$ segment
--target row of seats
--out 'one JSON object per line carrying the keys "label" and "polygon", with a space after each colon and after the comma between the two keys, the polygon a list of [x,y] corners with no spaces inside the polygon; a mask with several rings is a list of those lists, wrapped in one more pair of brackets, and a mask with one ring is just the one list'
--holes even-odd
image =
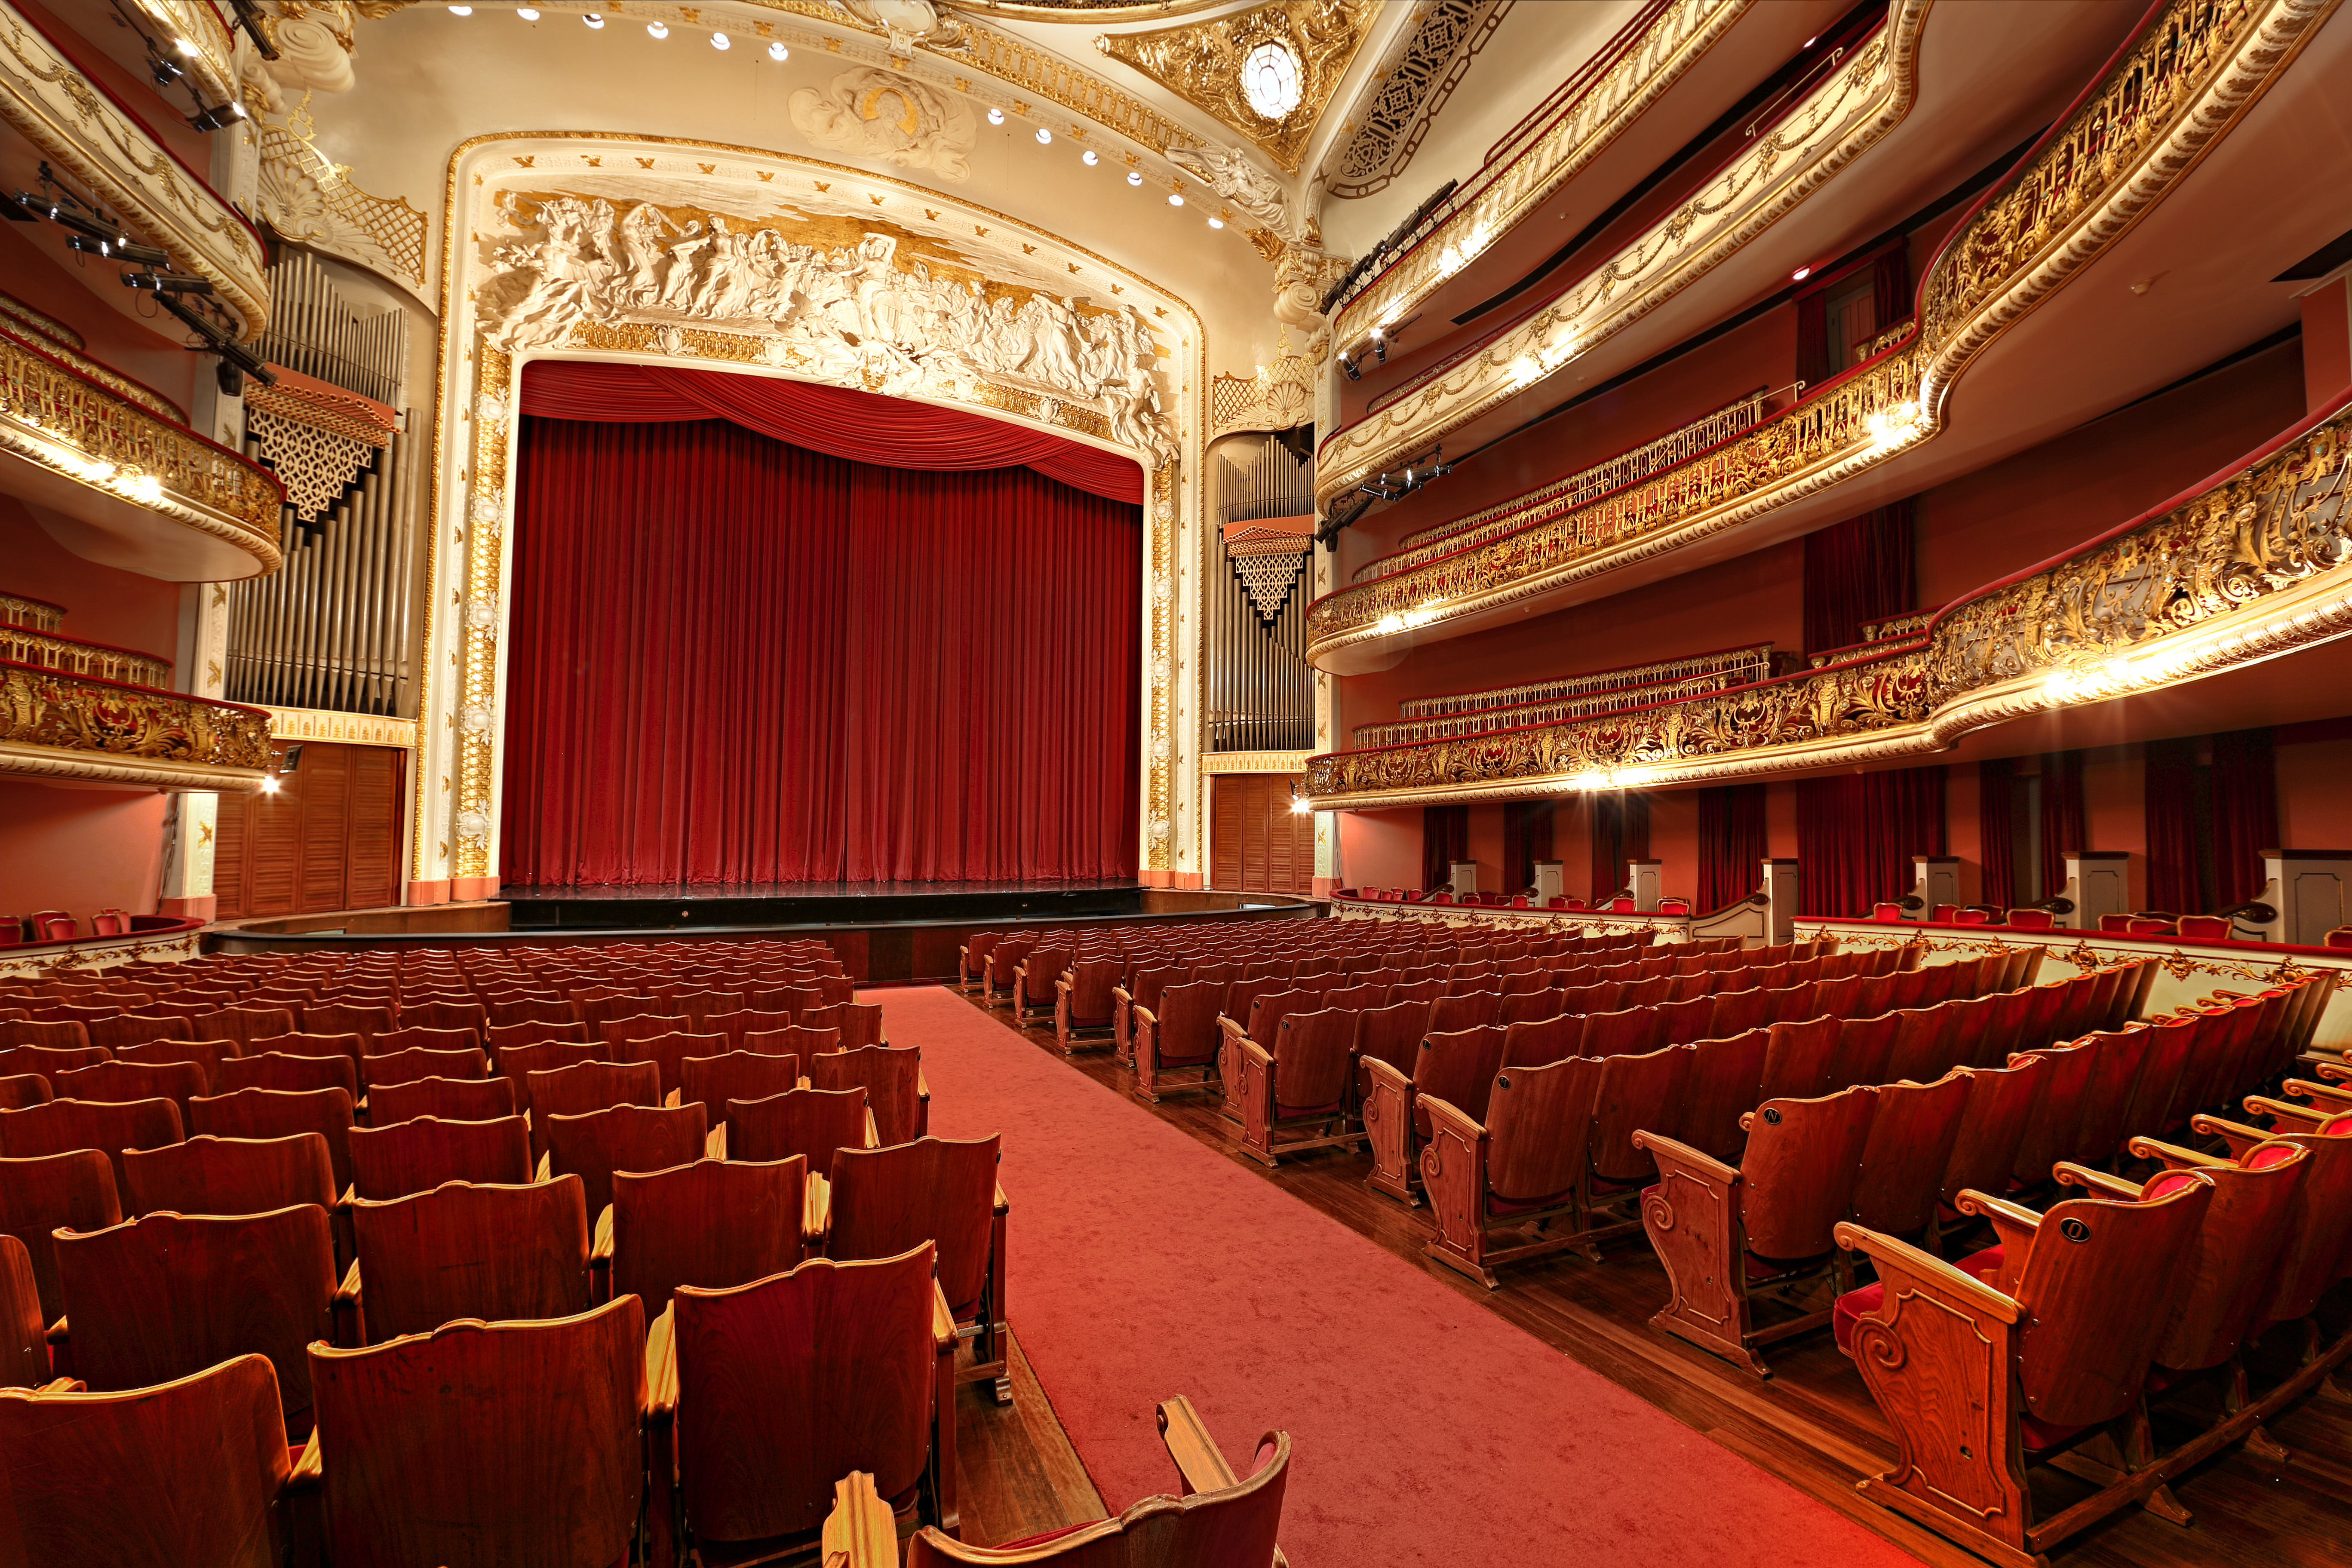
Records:
{"label": "row of seats", "polygon": [[[73,941],[81,935],[79,921],[71,914],[62,910],[45,910],[24,916],[0,916],[0,948]],[[121,909],[111,907],[96,911],[90,918],[90,932],[95,937],[129,935],[132,928],[131,916]]]}

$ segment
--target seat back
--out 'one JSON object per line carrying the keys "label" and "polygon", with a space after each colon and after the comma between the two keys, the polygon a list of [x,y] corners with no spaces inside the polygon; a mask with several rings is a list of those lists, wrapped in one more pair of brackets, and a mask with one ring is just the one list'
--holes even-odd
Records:
{"label": "seat back", "polygon": [[715,1057],[688,1057],[681,1062],[680,1104],[701,1104],[711,1125],[724,1125],[730,1100],[759,1100],[789,1092],[798,1086],[800,1061],[796,1056],[735,1051]]}
{"label": "seat back", "polygon": [[239,1056],[247,1058],[272,1054],[306,1058],[344,1058],[353,1065],[356,1082],[360,1065],[368,1054],[368,1046],[377,1036],[351,1031],[336,1032],[292,1032],[246,1042],[242,1052],[226,1048],[220,1053],[225,1061]]}
{"label": "seat back", "polygon": [[[1709,1036],[1716,1001],[1712,994],[1702,994],[1664,1004],[1656,1009],[1663,1021],[1664,1043],[1668,1045],[1684,1045]],[[1692,976],[1705,984],[1712,984],[1708,975]]]}
{"label": "seat back", "polygon": [[727,1054],[730,1044],[723,1035],[689,1033],[676,1028],[656,1035],[607,1038],[610,1058],[616,1063],[651,1062],[657,1067],[659,1089],[664,1096],[683,1089],[683,1062],[689,1057],[712,1058]]}
{"label": "seat back", "polygon": [[1595,1105],[1604,1068],[1600,1059],[1570,1056],[1538,1067],[1507,1066],[1496,1075],[1490,1095],[1486,1123],[1489,1136],[1487,1186],[1492,1196],[1510,1204],[1535,1204],[1559,1197],[1571,1189],[1582,1173]]}
{"label": "seat back", "polygon": [[72,1233],[57,1238],[57,1265],[71,1335],[75,1375],[97,1390],[131,1390],[188,1376],[229,1358],[250,1353],[265,1356],[275,1369],[284,1412],[307,1431],[311,1400],[304,1347],[315,1340],[332,1339],[331,1307],[338,1274],[326,1209],[303,1203],[261,1213],[233,1215],[151,1214],[91,1233]]}
{"label": "seat back", "polygon": [[1676,1138],[1720,1161],[1736,1161],[1748,1138],[1739,1124],[1741,1116],[1758,1102],[1770,1037],[1770,1028],[1759,1026],[1727,1038],[1695,1042],[1684,1083]]}
{"label": "seat back", "polygon": [[1889,1084],[1907,1080],[1924,1084],[1940,1079],[1952,1063],[1948,1042],[1962,1016],[1948,1003],[1884,1014],[1868,1020],[1845,1019],[1831,1076],[1837,1086]]}
{"label": "seat back", "polygon": [[1616,1011],[1588,1016],[1579,1047],[1580,1054],[1598,1057],[1648,1054],[1665,1046],[1666,1017],[1656,1006],[1627,1005]]}
{"label": "seat back", "polygon": [[50,1353],[44,1337],[48,1321],[44,1315],[29,1250],[20,1237],[0,1232],[0,1388],[37,1388],[51,1381]]}
{"label": "seat back", "polygon": [[1899,1081],[1874,1089],[1876,1103],[1862,1157],[1853,1200],[1854,1219],[1872,1229],[1899,1237],[1923,1231],[1934,1216],[1954,1147],[1958,1139],[1975,1087],[1968,1072],[1958,1069],[1929,1084]]}
{"label": "seat back", "polygon": [[729,1159],[772,1163],[797,1155],[804,1158],[810,1174],[829,1175],[835,1149],[866,1147],[866,1095],[863,1089],[826,1090],[796,1089],[765,1099],[728,1102],[727,1152]]}
{"label": "seat back", "polygon": [[1948,1207],[1954,1206],[1962,1191],[1974,1190],[1992,1195],[2005,1194],[2038,1099],[2051,1077],[2047,1064],[2039,1056],[2023,1056],[2009,1068],[1969,1068],[1970,1089],[1939,1185],[1939,1201]]}
{"label": "seat back", "polygon": [[708,1105],[697,1103],[674,1107],[622,1104],[574,1115],[548,1115],[541,1131],[551,1173],[578,1176],[583,1186],[583,1206],[592,1228],[613,1198],[614,1177],[616,1172],[653,1173],[703,1159],[708,1133]]}
{"label": "seat back", "polygon": [[[1429,1095],[1454,1106],[1475,1121],[1485,1122],[1494,1080],[1501,1068],[1508,1032],[1500,1026],[1489,1025],[1454,1031],[1433,1031],[1421,1040],[1412,1073],[1415,1096]],[[1414,1112],[1416,1135],[1428,1136],[1428,1113],[1417,1106]]]}
{"label": "seat back", "polygon": [[356,1103],[361,1088],[355,1061],[346,1057],[307,1056],[270,1051],[251,1057],[226,1058],[220,1063],[219,1093],[247,1089],[305,1091],[332,1087],[340,1088]]}
{"label": "seat back", "polygon": [[1412,1071],[1421,1041],[1427,1035],[1431,1006],[1428,1002],[1399,1001],[1383,1007],[1369,1009],[1359,1015],[1352,1051],[1360,1059],[1383,1061],[1408,1076]]}
{"label": "seat back", "polygon": [[855,1471],[870,1474],[881,1497],[895,1498],[917,1487],[927,1461],[934,1391],[930,1245],[926,1245],[866,1263],[814,1260],[791,1271],[725,1289],[682,1289],[676,1300],[677,1474],[687,1515],[698,1540],[730,1542],[810,1532],[824,1522],[837,1479]]}
{"label": "seat back", "polygon": [[1282,1023],[1292,1015],[1318,1010],[1323,1006],[1323,989],[1293,984],[1282,989],[1260,994],[1253,1003],[1246,1022],[1248,1037],[1271,1052],[1278,1037]]}
{"label": "seat back", "polygon": [[1601,1058],[1602,1072],[1590,1142],[1591,1172],[1599,1181],[1616,1185],[1654,1180],[1657,1172],[1653,1155],[1633,1144],[1633,1134],[1639,1130],[1675,1136],[1679,1131],[1684,1089],[1696,1051],[1689,1046],[1672,1046],[1637,1056],[1616,1055]]}
{"label": "seat back", "polygon": [[285,1543],[279,1504],[291,1463],[276,1375],[266,1356],[241,1355],[181,1379],[125,1393],[0,1390],[0,1506],[8,1521],[0,1545],[12,1563],[66,1568],[136,1563],[203,1563],[222,1568],[278,1568]]}
{"label": "seat back", "polygon": [[1833,1226],[1847,1215],[1876,1102],[1868,1088],[1854,1088],[1820,1098],[1777,1098],[1765,1101],[1748,1123],[1748,1142],[1741,1161],[1741,1212],[1748,1250],[1762,1258],[1791,1261],[1811,1258],[1832,1250]]}
{"label": "seat back", "polygon": [[2032,1331],[2022,1335],[2017,1365],[2020,1385],[2034,1416],[2053,1426],[2072,1427],[2111,1419],[2140,1398],[2154,1350],[2166,1324],[2166,1302],[2183,1269],[2190,1266],[2200,1228],[2215,1193],[2211,1184],[2198,1176],[2166,1174],[2149,1183],[2143,1202],[2069,1199],[2044,1212],[2025,1260],[2004,1259],[2004,1271],[2017,1281],[2011,1293],[2030,1314]]}
{"label": "seat back", "polygon": [[239,1055],[236,1045],[226,1041],[157,1037],[145,1041],[122,1045],[115,1047],[115,1059],[120,1063],[158,1066],[171,1064],[194,1064],[202,1069],[205,1087],[198,1092],[213,1093],[225,1085],[223,1075],[226,1062]]}
{"label": "seat back", "polygon": [[1355,1013],[1328,1007],[1316,1012],[1292,1012],[1281,1019],[1273,1047],[1276,1116],[1336,1106],[1345,1100],[1349,1086],[1349,1059],[1358,1021]]}
{"label": "seat back", "polygon": [[482,1121],[517,1115],[512,1082],[501,1077],[473,1080],[431,1077],[405,1082],[378,1086],[369,1097],[370,1124],[378,1128],[425,1116],[457,1121]]}
{"label": "seat back", "polygon": [[2293,1142],[2267,1141],[2246,1151],[2235,1164],[2200,1166],[2196,1173],[2216,1188],[2152,1354],[2156,1365],[2181,1372],[2201,1370],[2229,1359],[2252,1330],[2298,1212],[2301,1187],[2314,1163],[2312,1151]]}
{"label": "seat back", "polygon": [[657,1171],[614,1173],[613,1179],[614,1239],[613,1293],[635,1293],[658,1315],[681,1284],[717,1289],[742,1285],[791,1268],[799,1258],[806,1163],[795,1157],[768,1163],[706,1159]]}
{"label": "seat back", "polygon": [[546,1321],[451,1322],[430,1333],[359,1351],[314,1346],[310,1353],[324,1467],[323,1500],[327,1541],[335,1568],[413,1568],[415,1564],[468,1563],[605,1564],[626,1561],[643,1505],[646,1317],[639,1300],[622,1296],[581,1315]]}
{"label": "seat back", "polygon": [[2048,1063],[2049,1070],[2019,1146],[2012,1175],[2016,1182],[2029,1187],[2049,1181],[2055,1163],[2071,1155],[2097,1055],[2089,1046],[2048,1047],[2030,1053]]}
{"label": "seat back", "polygon": [[824,1053],[809,1058],[811,1087],[826,1090],[864,1089],[883,1144],[909,1142],[922,1135],[925,1115],[920,1098],[920,1048],[909,1047],[868,1047],[861,1050]]}
{"label": "seat back", "polygon": [[1843,1020],[1834,1016],[1820,1016],[1802,1021],[1780,1021],[1769,1026],[1770,1035],[1760,1092],[1765,1099],[1810,1099],[1843,1085],[1830,1085],[1829,1078],[1843,1032]]}
{"label": "seat back", "polygon": [[339,1195],[326,1138],[316,1132],[300,1132],[270,1139],[244,1139],[201,1135],[155,1149],[126,1151],[124,1163],[131,1209],[140,1215],[166,1211],[184,1215],[249,1215],[306,1204],[331,1209]]}
{"label": "seat back", "polygon": [[58,1072],[91,1065],[110,1059],[111,1055],[104,1048],[88,1046],[60,1047],[21,1043],[0,1053],[0,1075],[13,1076],[29,1074],[40,1076],[53,1083]]}
{"label": "seat back", "polygon": [[387,1201],[430,1191],[450,1181],[489,1184],[524,1184],[532,1179],[532,1160],[529,1131],[522,1118],[516,1116],[480,1121],[455,1121],[425,1116],[385,1127],[356,1127],[349,1132],[353,1191],[359,1198]]}
{"label": "seat back", "polygon": [[121,1103],[163,1099],[177,1106],[184,1126],[189,1101],[207,1091],[205,1074],[200,1064],[185,1061],[157,1064],[142,1064],[116,1060],[59,1073],[50,1082],[60,1098],[93,1102]]}
{"label": "seat back", "polygon": [[363,1287],[362,1310],[368,1342],[379,1344],[403,1334],[425,1332],[459,1319],[543,1319],[571,1316],[587,1310],[590,1231],[583,1183],[576,1175],[559,1175],[547,1182],[515,1184],[478,1184],[459,1180],[385,1202],[362,1198],[352,1205],[352,1219]]}
{"label": "seat back", "polygon": [[62,1100],[22,1109],[0,1111],[0,1154],[16,1160],[90,1148],[104,1153],[113,1168],[117,1192],[129,1191],[121,1160],[124,1149],[152,1148],[178,1142],[182,1136],[181,1112],[173,1100],[158,1098],[119,1103]]}
{"label": "seat back", "polygon": [[92,1231],[121,1223],[122,1215],[113,1166],[100,1151],[75,1150],[48,1155],[0,1158],[0,1234],[14,1237],[26,1248],[44,1326],[66,1312],[57,1274],[55,1230]]}
{"label": "seat back", "polygon": [[1504,1067],[1542,1067],[1578,1054],[1588,1020],[1580,1016],[1559,1014],[1534,1022],[1505,1022],[1506,1038]]}
{"label": "seat back", "polygon": [[616,1064],[593,1060],[551,1070],[531,1070],[524,1074],[531,1112],[533,1155],[546,1152],[545,1122],[555,1115],[577,1115],[622,1104],[657,1106],[662,1100],[657,1067],[648,1062]]}
{"label": "seat back", "polygon": [[835,1152],[832,1170],[831,1224],[825,1255],[837,1260],[893,1258],[924,1242],[937,1246],[940,1287],[958,1319],[968,1317],[987,1282],[992,1242],[992,1221],[1001,1137],[950,1142],[929,1137],[909,1143],[868,1150],[844,1148]]}
{"label": "seat back", "polygon": [[418,1047],[363,1058],[361,1065],[363,1086],[372,1092],[378,1087],[414,1081],[429,1077],[478,1080],[488,1078],[488,1056],[479,1047],[449,1051]]}
{"label": "seat back", "polygon": [[1074,1024],[1097,1025],[1109,1021],[1113,1012],[1112,992],[1125,971],[1125,961],[1115,956],[1082,959],[1073,963],[1068,973],[1072,984],[1068,1010]]}

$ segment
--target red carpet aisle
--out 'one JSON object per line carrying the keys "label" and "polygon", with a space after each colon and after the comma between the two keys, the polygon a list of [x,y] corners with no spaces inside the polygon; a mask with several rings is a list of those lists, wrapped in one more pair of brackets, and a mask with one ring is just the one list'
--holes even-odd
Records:
{"label": "red carpet aisle", "polygon": [[1718,1568],[1834,1562],[1845,1568],[1911,1563],[1909,1556],[1722,1448],[1026,1043],[944,989],[877,991],[893,1045],[920,1045],[934,1101],[932,1131],[946,1137],[1005,1134],[1003,1181],[1012,1205],[1008,1292],[1011,1321],[1078,1453],[1112,1510],[1176,1485],[1150,1415],[1158,1399],[1189,1394],[1239,1466],[1261,1430],[1286,1426],[1296,1448],[1282,1540],[1300,1568],[1500,1561]]}

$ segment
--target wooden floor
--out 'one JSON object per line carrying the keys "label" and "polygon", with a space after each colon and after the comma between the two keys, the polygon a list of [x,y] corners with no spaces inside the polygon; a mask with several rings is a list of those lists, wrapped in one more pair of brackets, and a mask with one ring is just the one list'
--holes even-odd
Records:
{"label": "wooden floor", "polygon": [[[1638,1235],[1607,1247],[1602,1266],[1564,1257],[1504,1270],[1502,1288],[1491,1292],[1423,1255],[1432,1227],[1425,1207],[1411,1209],[1364,1187],[1370,1160],[1353,1150],[1325,1150],[1287,1160],[1270,1173],[1244,1156],[1213,1095],[1192,1095],[1144,1110],[1269,1181],[1777,1477],[1934,1563],[1967,1568],[1980,1559],[1858,1496],[1853,1483],[1892,1463],[1895,1444],[1860,1376],[1823,1330],[1769,1349],[1774,1377],[1764,1381],[1647,1325],[1667,1296],[1665,1275]],[[2295,1458],[2278,1468],[2238,1448],[2214,1458],[2173,1486],[2197,1521],[2186,1530],[2134,1509],[2072,1538],[2051,1555],[2059,1568],[2226,1568],[2352,1563],[2352,1405],[2311,1398],[2269,1427]],[[967,1384],[959,1415],[965,1541],[990,1544],[1106,1515],[1106,1511],[1015,1342],[1013,1405],[1000,1411]],[[1103,1047],[1071,1058],[1069,1068],[1127,1092],[1134,1078]],[[2036,1502],[2053,1513],[2091,1488],[2035,1467]],[[2341,1286],[2326,1306],[2332,1327],[2352,1310],[2352,1286]],[[1050,1031],[1029,1031],[1034,1048],[1052,1052]]]}

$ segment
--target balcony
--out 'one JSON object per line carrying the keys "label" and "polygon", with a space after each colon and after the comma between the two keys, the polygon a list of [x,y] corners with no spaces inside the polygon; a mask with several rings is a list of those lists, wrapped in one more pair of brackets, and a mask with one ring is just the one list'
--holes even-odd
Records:
{"label": "balcony", "polygon": [[1318,450],[1318,509],[1378,474],[1397,469],[1442,443],[1455,453],[1475,447],[1771,295],[1797,268],[1818,265],[1864,237],[1885,231],[1936,192],[1952,188],[2053,116],[2131,26],[2126,7],[2023,5],[2006,0],[1932,8],[1921,0],[1894,0],[1884,24],[1855,45],[1659,221],[1610,254],[1527,293],[1509,314],[1383,393],[1383,405],[1329,435]]}
{"label": "balcony", "polygon": [[1873,651],[1784,676],[1559,722],[1317,756],[1308,762],[1307,788],[1316,809],[1377,808],[1525,797],[1580,790],[1727,782],[1834,768],[1915,763],[1937,754],[1995,756],[2200,731],[2226,710],[2233,726],[2288,722],[2338,713],[2352,652],[2352,400],[2348,397],[2184,495],[2076,550],[1948,605],[1924,628],[1890,626]]}
{"label": "balcony", "polygon": [[211,0],[131,0],[132,5],[213,102],[229,102],[241,97],[234,61],[235,40],[227,23]]}
{"label": "balcony", "polygon": [[[2306,135],[2336,73],[2352,68],[2352,26],[2325,0],[2182,0],[2160,11],[2012,172],[1982,197],[1926,271],[1913,323],[1865,362],[1739,435],[1580,506],[1560,510],[1552,486],[1486,512],[1459,548],[1374,563],[1308,611],[1308,659],[1342,675],[1389,667],[1418,640],[1457,636],[1624,589],[1770,544],[1990,463],[2155,390],[2296,319],[2288,286],[2271,284],[2278,254],[2302,255],[2334,237],[2340,216],[2301,194],[2352,181],[2352,151]],[[1571,315],[1538,316],[1528,353],[1574,359],[1578,336]],[[1461,374],[1474,380],[1508,364],[1498,347]],[[2251,205],[2279,217],[2274,227],[2231,221]],[[1523,355],[1517,375],[1540,380],[1542,365]],[[2065,289],[2063,310],[2041,310]]]}
{"label": "balcony", "polygon": [[[0,117],[29,144],[29,151],[0,147],[0,173],[11,192],[35,186],[38,162],[45,161],[108,206],[142,240],[169,253],[169,270],[204,277],[213,284],[215,299],[238,319],[243,337],[258,333],[267,322],[268,293],[261,237],[244,216],[166,149],[140,116],[88,77],[73,59],[69,44],[36,26],[6,0],[0,0]],[[178,14],[199,47],[197,56],[225,81],[230,81],[225,34],[203,0],[137,0],[143,12]]]}
{"label": "balcony", "polygon": [[87,558],[170,582],[231,581],[274,571],[281,562],[278,522],[284,489],[270,473],[156,410],[170,405],[89,361],[79,369],[57,351],[0,325],[0,488],[44,508],[43,524],[62,544]]}
{"label": "balcony", "polygon": [[195,792],[255,791],[274,764],[269,744],[269,719],[262,710],[16,661],[0,658],[0,775]]}

